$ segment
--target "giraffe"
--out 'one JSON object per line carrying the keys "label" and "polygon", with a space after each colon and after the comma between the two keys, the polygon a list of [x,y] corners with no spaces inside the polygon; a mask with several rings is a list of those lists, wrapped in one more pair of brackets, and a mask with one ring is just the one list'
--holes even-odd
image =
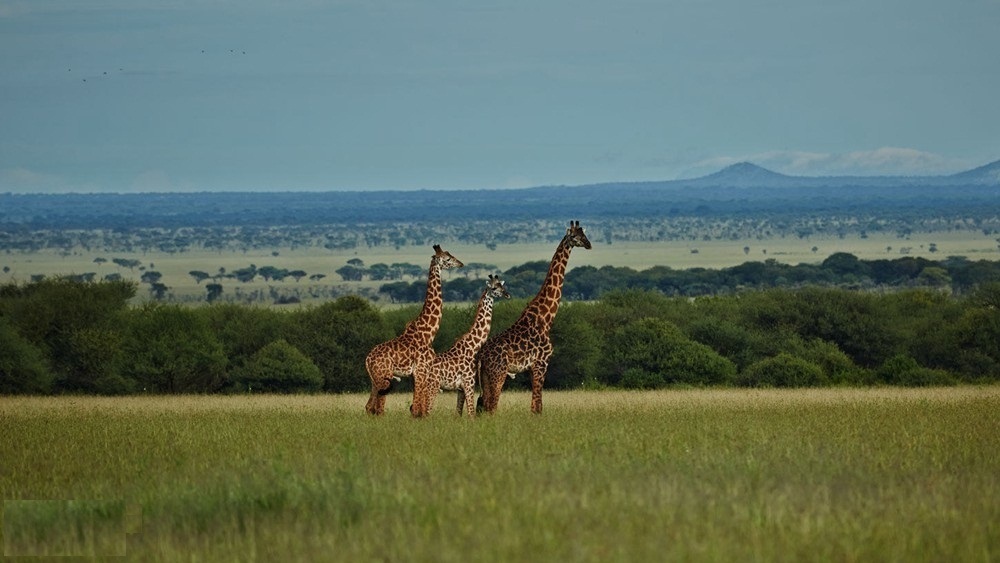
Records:
{"label": "giraffe", "polygon": [[441,270],[462,267],[463,263],[438,245],[433,245],[434,253],[429,270],[426,294],[422,309],[418,316],[409,322],[399,336],[375,346],[366,357],[365,364],[372,385],[371,394],[365,409],[371,415],[380,415],[384,412],[385,395],[389,392],[392,380],[407,377],[414,377],[414,395],[411,412],[415,418],[427,414],[424,400],[428,394],[426,388],[431,378],[430,370],[434,355],[432,343],[438,330],[442,313]]}
{"label": "giraffe", "polygon": [[[429,389],[434,395],[440,390],[458,390],[457,410],[460,417],[463,412],[463,407],[470,417],[475,416],[474,391],[476,374],[475,365],[476,354],[489,335],[491,324],[494,299],[500,298],[509,299],[510,295],[507,291],[503,282],[499,276],[490,275],[485,289],[479,301],[473,323],[469,330],[456,341],[449,350],[436,356],[433,363],[433,381]],[[433,405],[433,395],[430,401]]]}
{"label": "giraffe", "polygon": [[549,335],[552,323],[559,307],[566,267],[571,251],[574,247],[591,248],[591,244],[577,221],[571,222],[552,259],[545,279],[538,293],[528,304],[516,322],[509,328],[498,335],[487,340],[481,348],[477,359],[479,376],[482,392],[478,400],[478,407],[489,413],[494,412],[498,405],[500,394],[506,378],[530,369],[532,389],[531,411],[539,415],[542,410],[542,387],[553,347]]}

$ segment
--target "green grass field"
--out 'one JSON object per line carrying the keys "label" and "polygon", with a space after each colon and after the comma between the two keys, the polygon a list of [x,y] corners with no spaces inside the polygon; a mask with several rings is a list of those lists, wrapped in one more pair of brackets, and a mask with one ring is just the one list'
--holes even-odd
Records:
{"label": "green grass field", "polygon": [[411,420],[405,394],[390,394],[386,416],[376,419],[364,415],[361,395],[84,398],[0,398],[0,495],[3,499],[3,555],[126,554],[135,560],[548,561],[756,560],[765,561],[996,561],[1000,550],[1000,386],[937,389],[681,390],[650,392],[545,392],[545,414],[530,416],[527,393],[506,392],[496,415],[472,420],[453,417],[453,395],[441,394],[431,418]]}

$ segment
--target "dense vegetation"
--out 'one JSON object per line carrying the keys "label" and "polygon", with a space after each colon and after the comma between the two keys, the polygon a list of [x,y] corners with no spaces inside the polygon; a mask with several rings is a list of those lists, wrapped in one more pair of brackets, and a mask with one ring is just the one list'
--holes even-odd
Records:
{"label": "dense vegetation", "polygon": [[[940,260],[911,257],[893,259],[859,260],[854,254],[834,253],[819,264],[786,265],[773,259],[746,262],[737,266],[719,269],[697,268],[680,270],[659,266],[640,271],[627,267],[606,266],[602,267],[582,266],[570,269],[567,273],[563,289],[564,294],[575,300],[597,300],[609,292],[636,289],[654,291],[670,296],[699,296],[732,294],[746,289],[797,288],[809,285],[835,286],[859,289],[937,288],[963,294],[985,283],[1000,281],[1000,262],[984,260],[972,261],[962,257],[950,257]],[[503,273],[512,295],[526,297],[533,295],[544,279],[549,263],[545,261],[535,261],[511,268]],[[380,291],[396,302],[422,301],[425,281],[416,280],[411,282],[396,281],[381,285]],[[445,281],[443,288],[446,296],[451,301],[476,300],[481,290],[481,281],[465,277]]]}
{"label": "dense vegetation", "polygon": [[[989,281],[961,298],[926,288],[880,293],[831,288],[772,289],[701,298],[669,297],[655,291],[610,291],[598,301],[564,303],[552,331],[556,349],[545,386],[553,388],[588,386],[655,388],[671,385],[803,386],[892,384],[928,385],[1000,380],[1000,283]],[[192,308],[154,303],[136,307],[127,305],[137,286],[125,281],[83,282],[63,278],[0,286],[0,393],[167,393],[361,391],[369,386],[363,365],[364,355],[375,344],[396,334],[417,311],[416,305],[380,312],[365,300],[351,295],[317,306],[285,311],[229,304]],[[474,310],[470,305],[447,308],[435,346],[445,349],[469,326]],[[493,330],[505,328],[517,318],[526,301],[516,299],[496,306]],[[526,384],[524,377],[509,382],[513,386]]]}

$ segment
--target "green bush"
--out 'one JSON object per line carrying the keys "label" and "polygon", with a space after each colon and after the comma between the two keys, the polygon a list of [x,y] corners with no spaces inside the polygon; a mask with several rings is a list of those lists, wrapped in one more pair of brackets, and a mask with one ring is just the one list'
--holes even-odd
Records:
{"label": "green bush", "polygon": [[554,351],[549,363],[545,381],[545,387],[567,389],[579,387],[585,382],[596,378],[601,350],[599,335],[580,313],[589,305],[567,304],[562,307],[553,324],[550,336],[554,344]]}
{"label": "green bush", "polygon": [[605,355],[607,367],[604,371],[607,383],[618,384],[628,369],[637,369],[645,372],[659,375],[665,383],[682,383],[704,385],[729,383],[736,372],[735,364],[719,355],[708,346],[689,340],[673,323],[655,318],[645,318],[619,328],[609,340]]}
{"label": "green bush", "polygon": [[332,302],[290,313],[288,342],[304,353],[320,370],[324,379],[324,390],[335,392],[366,391],[370,385],[364,366],[365,356],[374,346],[394,336],[379,314],[368,301],[356,296],[346,296]]}
{"label": "green bush", "polygon": [[632,367],[625,370],[621,376],[619,383],[621,387],[628,389],[655,389],[663,387],[665,383],[662,375],[646,371],[645,369]]}
{"label": "green bush", "polygon": [[916,360],[909,356],[900,354],[888,359],[876,372],[877,378],[881,381],[892,385],[911,386],[924,386],[955,385],[956,379],[944,370],[933,369],[920,366]]}
{"label": "green bush", "polygon": [[776,356],[764,359],[754,363],[737,376],[736,381],[739,385],[749,387],[800,387],[815,386],[825,384],[827,380],[822,368],[810,362],[787,353],[781,353]]}
{"label": "green bush", "polygon": [[234,389],[251,391],[285,393],[306,392],[315,392],[323,387],[323,377],[318,367],[300,351],[282,338],[265,346],[251,357],[245,366],[235,372],[233,379]]}
{"label": "green bush", "polygon": [[53,376],[46,362],[44,355],[39,349],[21,336],[10,323],[6,317],[0,316],[0,394],[46,394],[52,390]]}
{"label": "green bush", "polygon": [[134,380],[137,390],[165,393],[201,393],[217,391],[223,386],[227,361],[222,347],[203,316],[192,310],[173,305],[150,304],[133,310],[127,317],[117,373],[126,379]]}
{"label": "green bush", "polygon": [[199,309],[197,313],[205,318],[209,326],[218,339],[228,360],[229,371],[235,372],[247,364],[252,356],[265,346],[281,338],[288,330],[287,321],[289,315],[265,308],[226,303],[218,303]]}
{"label": "green bush", "polygon": [[42,280],[23,285],[11,284],[0,287],[0,316],[8,317],[19,334],[44,354],[54,376],[54,391],[92,392],[95,378],[80,365],[82,361],[73,345],[78,331],[91,329],[110,330],[114,329],[120,312],[125,310],[128,300],[135,295],[136,283],[121,281],[81,282],[69,278],[61,277]]}

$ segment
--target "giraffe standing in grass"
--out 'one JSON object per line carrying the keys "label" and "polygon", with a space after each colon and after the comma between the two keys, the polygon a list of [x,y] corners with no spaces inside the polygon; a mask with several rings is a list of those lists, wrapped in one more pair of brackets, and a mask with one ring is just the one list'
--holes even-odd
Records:
{"label": "giraffe standing in grass", "polygon": [[[433,372],[434,383],[429,388],[435,395],[438,390],[458,390],[457,410],[460,417],[464,409],[470,417],[475,416],[474,396],[475,376],[475,356],[488,337],[490,332],[494,299],[509,299],[510,295],[507,291],[503,282],[499,276],[490,275],[486,287],[481,296],[471,328],[455,342],[449,350],[434,357]],[[433,405],[433,396],[429,402]]]}
{"label": "giraffe standing in grass", "polygon": [[490,413],[495,411],[506,378],[530,369],[532,389],[531,411],[539,415],[542,410],[542,389],[549,359],[553,350],[549,334],[560,303],[567,264],[571,251],[575,247],[591,248],[591,243],[576,220],[571,222],[566,234],[560,242],[551,261],[547,275],[538,293],[528,304],[516,322],[507,330],[487,340],[480,350],[477,360],[479,378],[482,390],[478,403],[480,409]]}
{"label": "giraffe standing in grass", "polygon": [[433,246],[435,253],[431,260],[425,299],[420,314],[406,325],[402,333],[395,338],[377,345],[367,355],[365,363],[372,387],[366,410],[371,415],[381,415],[384,411],[385,395],[389,392],[392,380],[407,377],[414,377],[414,394],[411,412],[414,417],[424,416],[430,408],[425,401],[429,395],[428,387],[431,383],[431,370],[434,354],[432,343],[439,328],[442,312],[441,270],[462,267],[463,263],[438,245]]}

